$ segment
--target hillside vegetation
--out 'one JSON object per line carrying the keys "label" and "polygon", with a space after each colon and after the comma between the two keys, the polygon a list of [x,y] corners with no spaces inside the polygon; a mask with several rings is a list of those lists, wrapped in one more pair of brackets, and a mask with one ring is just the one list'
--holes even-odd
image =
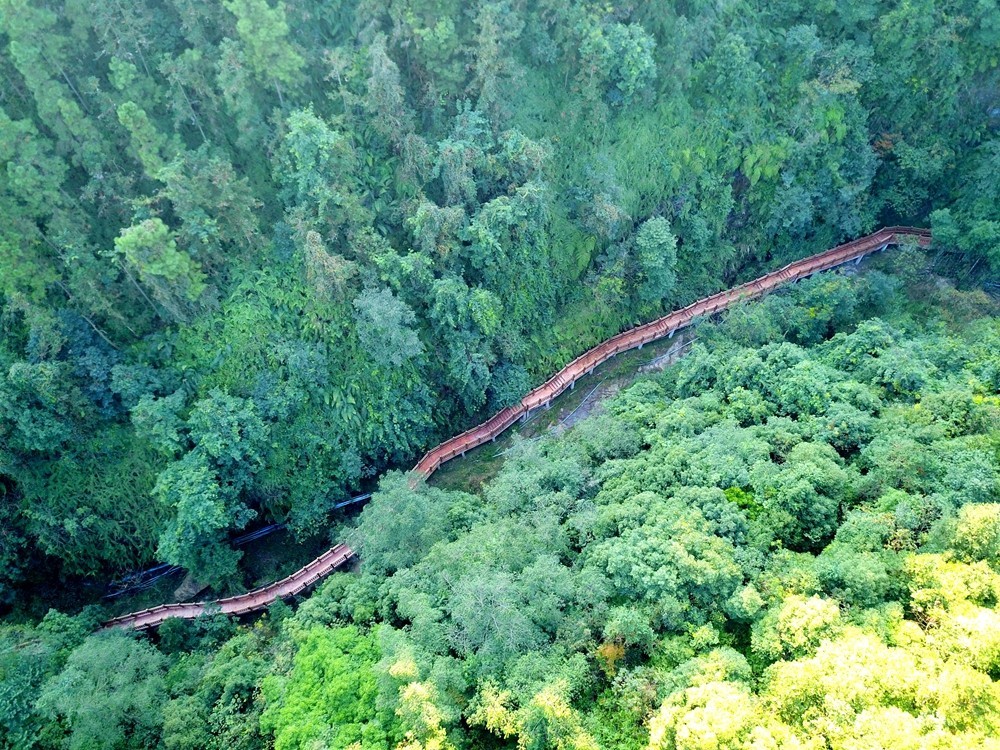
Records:
{"label": "hillside vegetation", "polygon": [[[0,749],[462,750],[975,748],[997,746],[1000,672],[1000,328],[988,290],[1000,267],[1000,12],[994,0],[766,2],[539,0],[0,0]],[[932,227],[931,251],[896,250],[887,265],[855,276],[828,273],[699,327],[690,355],[658,376],[643,377],[562,436],[519,442],[482,486],[411,488],[402,473],[424,450],[509,404],[588,347],[625,328],[885,224]],[[186,589],[241,592],[337,540],[360,551],[358,568],[329,578],[312,596],[239,622],[220,617],[166,622],[156,633],[94,632],[112,609],[99,603],[110,580],[158,561],[187,570]],[[289,537],[253,560],[232,540],[273,522],[287,524]],[[332,512],[339,501],[378,486],[364,512]]]}
{"label": "hillside vegetation", "polygon": [[457,0],[269,0],[89,2],[82,0],[1,0],[0,25],[0,596],[10,602],[20,585],[107,578],[157,560],[186,567],[202,582],[230,592],[248,584],[229,539],[238,530],[276,519],[303,540],[326,526],[331,506],[391,466],[405,466],[422,450],[508,403],[580,351],[623,328],[728,285],[743,268],[797,258],[888,223],[933,223],[942,248],[960,254],[960,267],[986,269],[997,261],[997,71],[1000,16],[992,3],[955,2],[726,5],[697,3],[461,2]]}
{"label": "hillside vegetation", "polygon": [[[100,613],[88,611],[72,619],[52,611],[39,625],[0,628],[0,723],[11,747],[320,748],[679,748],[966,748],[992,746],[1000,720],[1000,436],[1000,329],[994,301],[943,283],[871,272],[859,277],[823,275],[701,327],[691,354],[659,375],[644,377],[564,435],[520,443],[497,477],[475,494],[409,485],[398,472],[387,475],[351,534],[364,559],[359,573],[335,574],[294,611],[278,603],[257,623],[239,626],[222,618],[165,622],[152,642],[118,631],[87,635]],[[902,253],[898,267],[912,267],[922,256]]]}

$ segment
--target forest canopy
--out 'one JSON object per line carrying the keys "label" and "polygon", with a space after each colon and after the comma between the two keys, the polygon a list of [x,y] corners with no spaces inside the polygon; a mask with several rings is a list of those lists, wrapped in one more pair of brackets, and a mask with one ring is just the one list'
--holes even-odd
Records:
{"label": "forest canopy", "polygon": [[[991,748],[1000,729],[1000,411],[998,304],[980,291],[960,292],[941,278],[891,275],[871,269],[862,275],[823,275],[698,327],[698,340],[679,364],[640,379],[563,435],[518,441],[497,475],[473,493],[418,484],[390,471],[347,535],[363,559],[359,571],[333,575],[295,609],[279,602],[253,624],[207,615],[195,621],[167,620],[152,638],[115,630],[89,634],[101,612],[91,607],[72,618],[52,610],[39,624],[0,624],[0,735],[9,747],[317,748],[453,749],[489,747],[664,750],[715,748]],[[895,251],[898,272],[922,260],[918,252]]]}
{"label": "forest canopy", "polygon": [[[941,0],[736,3],[462,0],[0,0],[0,614],[0,748],[585,748],[978,747],[995,741],[1000,668],[996,312],[987,291],[1000,268],[1000,12],[993,1]],[[408,484],[401,474],[425,449],[510,404],[586,348],[622,330],[785,263],[893,223],[933,228],[932,255],[905,252],[879,272],[818,278],[699,328],[699,340],[678,366],[640,381],[562,438],[521,444],[487,484],[464,492]],[[347,539],[361,552],[360,570],[333,578],[295,610],[279,603],[256,622],[167,622],[154,637],[91,632],[109,611],[95,603],[109,580],[160,562],[221,595],[261,583],[235,538],[274,523],[305,549]],[[338,502],[378,486],[361,515],[334,514]]]}
{"label": "forest canopy", "polygon": [[440,0],[137,2],[3,0],[0,4],[0,510],[0,595],[9,601],[27,569],[53,576],[110,576],[160,560],[194,570],[201,581],[225,588],[244,585],[230,538],[248,525],[280,520],[303,539],[326,523],[331,507],[388,468],[407,466],[422,450],[512,401],[585,348],[629,326],[724,287],[749,270],[814,252],[887,223],[933,224],[940,246],[970,268],[998,265],[995,170],[998,15],[992,4],[951,2],[716,7],[697,3],[455,2]]}

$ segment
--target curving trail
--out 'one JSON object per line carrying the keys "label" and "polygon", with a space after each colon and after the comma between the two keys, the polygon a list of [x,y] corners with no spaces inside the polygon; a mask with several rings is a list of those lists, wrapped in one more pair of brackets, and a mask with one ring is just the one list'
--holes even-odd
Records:
{"label": "curving trail", "polygon": [[[669,336],[693,323],[696,319],[716,313],[742,300],[754,299],[784,285],[863,257],[893,245],[912,242],[926,247],[931,241],[930,230],[907,227],[887,227],[869,235],[793,263],[757,279],[705,298],[656,320],[614,336],[576,358],[547,381],[527,394],[518,404],[504,409],[485,422],[445,441],[427,453],[412,470],[415,482],[429,477],[445,462],[495,438],[519,419],[526,419],[533,410],[544,407],[582,377],[604,362],[620,353]],[[339,544],[288,577],[247,593],[213,601],[162,605],[115,618],[104,623],[104,627],[151,628],[172,617],[193,618],[210,611],[238,615],[262,609],[275,600],[296,595],[349,561],[355,554],[347,545]]]}
{"label": "curving trail", "polygon": [[355,553],[346,545],[338,544],[288,577],[246,593],[213,601],[168,604],[117,617],[104,623],[104,628],[117,626],[142,629],[154,627],[171,618],[193,619],[208,612],[241,615],[264,608],[277,599],[288,598],[301,592],[351,559]]}

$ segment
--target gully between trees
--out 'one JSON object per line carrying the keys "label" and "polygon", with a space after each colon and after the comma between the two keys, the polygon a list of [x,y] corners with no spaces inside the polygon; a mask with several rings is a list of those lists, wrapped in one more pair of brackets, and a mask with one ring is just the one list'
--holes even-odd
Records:
{"label": "gully between trees", "polygon": [[[903,243],[931,244],[930,230],[907,227],[887,227],[869,235],[793,263],[757,279],[705,298],[656,320],[617,335],[582,354],[540,386],[528,393],[518,404],[505,408],[485,422],[445,441],[427,453],[412,470],[413,483],[429,477],[445,462],[495,438],[520,419],[526,419],[533,410],[549,406],[551,401],[596,367],[620,353],[673,334],[701,318],[723,310],[740,301],[757,298],[776,288],[852,261],[858,262],[866,255]],[[276,599],[283,599],[300,593],[349,561],[356,554],[347,545],[338,544],[290,576],[248,593],[211,601],[162,605],[115,618],[104,623],[104,627],[148,628],[157,626],[169,618],[194,618],[207,612],[241,615],[264,608]]]}

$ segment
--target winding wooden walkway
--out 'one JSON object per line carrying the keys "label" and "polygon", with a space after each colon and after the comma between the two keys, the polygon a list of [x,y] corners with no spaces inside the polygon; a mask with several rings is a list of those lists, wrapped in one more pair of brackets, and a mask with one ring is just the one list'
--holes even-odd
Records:
{"label": "winding wooden walkway", "polygon": [[[532,411],[550,406],[551,401],[596,367],[620,353],[671,335],[701,318],[721,311],[740,301],[754,299],[784,285],[862,258],[867,255],[901,243],[931,244],[930,230],[907,227],[887,227],[869,235],[790,264],[755,280],[705,298],[656,320],[621,333],[582,354],[544,383],[527,394],[518,404],[504,409],[485,422],[445,441],[427,453],[412,470],[414,482],[428,478],[445,462],[495,438],[520,419],[526,419]],[[210,612],[239,615],[262,609],[274,601],[298,594],[349,561],[355,554],[348,546],[339,544],[288,577],[244,594],[212,601],[162,605],[115,618],[103,624],[107,627],[152,628],[173,617],[192,618]]]}

